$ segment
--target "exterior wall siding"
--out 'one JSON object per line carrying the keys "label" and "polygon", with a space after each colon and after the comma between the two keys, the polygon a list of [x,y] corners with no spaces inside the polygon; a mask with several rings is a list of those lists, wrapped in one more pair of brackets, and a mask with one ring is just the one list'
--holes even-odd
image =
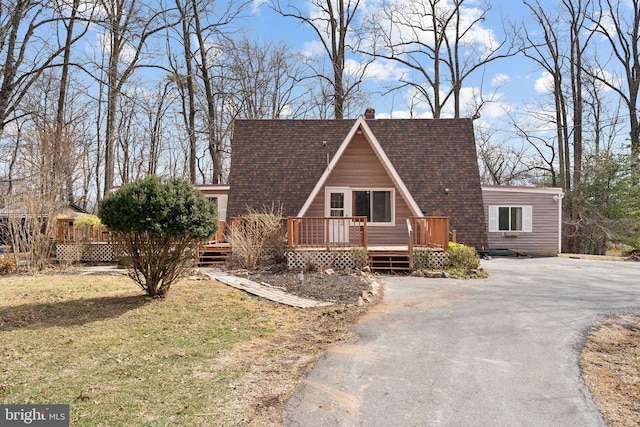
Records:
{"label": "exterior wall siding", "polygon": [[218,218],[219,221],[226,221],[226,216],[229,190],[229,186],[225,185],[201,185],[195,187],[200,190],[205,197],[213,197],[217,198]]}
{"label": "exterior wall siding", "polygon": [[[385,189],[394,188],[393,182],[373,150],[363,135],[355,135],[322,188],[306,212],[306,217],[325,217],[325,187],[349,187],[353,189]],[[395,193],[395,226],[368,224],[368,246],[408,245],[406,219],[412,214],[408,206],[396,188]]]}
{"label": "exterior wall siding", "polygon": [[[507,187],[483,187],[482,189],[487,230],[489,230],[489,206],[532,206],[532,232],[525,232],[509,233],[488,231],[488,237],[489,249],[509,249],[532,255],[540,255],[551,256],[559,254],[560,220],[561,190],[553,188],[544,189],[515,187],[511,190]],[[554,201],[554,195],[558,196],[558,201]]]}

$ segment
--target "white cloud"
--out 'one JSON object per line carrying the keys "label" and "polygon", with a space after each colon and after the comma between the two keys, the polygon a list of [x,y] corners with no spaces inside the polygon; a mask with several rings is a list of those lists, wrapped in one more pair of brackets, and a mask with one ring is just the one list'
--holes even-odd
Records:
{"label": "white cloud", "polygon": [[344,70],[347,75],[355,76],[358,76],[361,72],[363,65],[363,64],[355,60],[351,59],[347,59],[346,61],[345,59]]}
{"label": "white cloud", "polygon": [[597,76],[608,83],[608,85],[598,80],[595,84],[598,91],[603,92],[607,92],[612,90],[609,85],[616,87],[621,87],[624,82],[620,77],[616,76],[608,71],[603,69],[594,69],[590,70],[592,74]]}
{"label": "white cloud", "polygon": [[481,111],[481,116],[488,119],[497,119],[503,117],[510,112],[513,108],[511,104],[499,101],[495,102],[486,103],[483,107]]}
{"label": "white cloud", "polygon": [[412,118],[411,113],[409,110],[394,110],[390,113],[384,113],[376,114],[376,118],[381,119],[391,119],[389,118],[398,119],[403,119]]}
{"label": "white cloud", "polygon": [[267,4],[268,2],[268,0],[253,0],[252,3],[252,12],[254,15],[258,15],[260,14],[260,10],[262,6]]}
{"label": "white cloud", "polygon": [[406,70],[400,66],[398,62],[379,58],[367,67],[366,77],[383,81],[398,81],[406,72]]}
{"label": "white cloud", "polygon": [[325,53],[324,47],[319,40],[305,41],[299,53],[306,59],[310,59],[322,57]]}
{"label": "white cloud", "polygon": [[[476,87],[463,87],[460,92],[460,117],[470,117],[476,113],[477,106],[482,102],[482,107],[480,111],[482,119],[489,123],[493,123],[497,120],[503,119],[507,115],[512,112],[514,108],[511,103],[503,101],[505,94],[497,92],[492,94],[490,99],[480,99],[480,88]],[[377,118],[430,118],[434,117],[427,101],[422,93],[414,88],[408,88],[401,93],[402,101],[399,106],[394,105],[390,106],[390,113],[381,113],[377,114]],[[453,117],[455,112],[453,96],[451,96],[441,112],[441,117],[445,118]],[[445,96],[446,92],[441,92],[441,97]],[[428,89],[430,96],[432,96],[432,90]]]}
{"label": "white cloud", "polygon": [[[130,44],[124,44],[121,50],[119,59],[123,65],[128,65],[134,60],[136,51]],[[99,50],[111,54],[111,50],[110,39],[108,35],[104,33],[98,33],[96,37],[97,37],[97,44]]]}
{"label": "white cloud", "polygon": [[534,88],[537,93],[544,94],[548,94],[553,92],[554,84],[553,77],[550,72],[544,71],[542,74],[542,76],[535,80]]}
{"label": "white cloud", "polygon": [[534,103],[532,104],[525,104],[523,107],[524,114],[521,114],[517,120],[518,127],[526,132],[532,132],[539,137],[543,134],[548,133],[549,137],[553,137],[556,131],[555,120],[555,113],[553,108],[545,109],[539,105]]}
{"label": "white cloud", "polygon": [[495,86],[500,86],[507,82],[511,80],[510,76],[501,73],[497,73],[493,78],[492,81],[492,85]]}
{"label": "white cloud", "polygon": [[[478,47],[482,55],[486,55],[495,50],[501,45],[496,39],[492,29],[485,27],[480,24],[482,15],[485,11],[481,8],[469,8],[461,7],[461,27],[464,28],[471,27],[471,30],[467,33],[463,39],[463,42],[470,45]],[[451,30],[453,33],[453,28]]]}
{"label": "white cloud", "polygon": [[[612,35],[616,34],[616,28],[615,23],[609,11],[602,11],[599,24],[607,33]],[[606,36],[602,35],[602,40],[606,40]]]}
{"label": "white cloud", "polygon": [[[428,30],[432,27],[431,13],[425,13],[426,6],[414,0],[391,0],[384,3],[384,6],[374,3],[363,7],[363,13],[368,14],[372,22],[376,22],[383,29],[392,29],[392,34],[387,34],[391,39],[391,43],[396,45],[396,53],[400,44],[404,42],[407,51],[413,50],[418,42],[428,45],[434,45],[434,38],[433,31]],[[471,49],[466,53],[470,55],[474,52],[481,56],[485,56],[499,47],[500,43],[498,42],[492,29],[484,25],[481,18],[485,10],[481,7],[470,7],[460,6],[460,28],[467,29],[461,43]],[[448,15],[456,8],[451,0],[443,0],[436,3],[436,15]],[[450,41],[454,39],[456,27],[452,23],[448,29]]]}
{"label": "white cloud", "polygon": [[280,113],[279,118],[284,119],[290,117],[293,112],[293,110],[290,104],[286,104],[282,109]]}

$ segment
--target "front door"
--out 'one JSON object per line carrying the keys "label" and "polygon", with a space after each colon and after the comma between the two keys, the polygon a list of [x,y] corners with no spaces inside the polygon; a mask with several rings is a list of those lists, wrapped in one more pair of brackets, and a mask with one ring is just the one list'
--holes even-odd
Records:
{"label": "front door", "polygon": [[[325,216],[331,218],[345,218],[351,216],[351,210],[350,189],[347,187],[327,187],[325,191]],[[349,243],[349,219],[331,219],[329,222],[329,243]]]}

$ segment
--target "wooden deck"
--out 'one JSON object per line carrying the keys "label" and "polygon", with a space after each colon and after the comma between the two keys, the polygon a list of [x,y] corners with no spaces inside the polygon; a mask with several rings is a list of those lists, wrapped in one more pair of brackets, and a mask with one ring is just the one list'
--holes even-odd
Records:
{"label": "wooden deck", "polygon": [[[410,249],[408,245],[387,245],[383,246],[371,246],[367,248],[370,269],[373,271],[387,273],[407,273],[413,270],[412,259],[410,255]],[[231,253],[232,249],[229,243],[219,242],[221,243],[210,243],[199,249],[197,267],[211,267],[223,264],[227,261]],[[321,247],[304,247],[295,249],[298,251],[323,251],[328,249]],[[441,251],[444,249],[438,248],[431,248],[432,250]],[[349,248],[333,248],[333,250],[343,250]]]}

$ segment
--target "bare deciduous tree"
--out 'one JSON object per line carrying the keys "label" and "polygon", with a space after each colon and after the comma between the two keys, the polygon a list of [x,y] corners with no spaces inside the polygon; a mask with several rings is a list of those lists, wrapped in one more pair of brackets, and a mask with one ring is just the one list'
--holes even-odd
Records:
{"label": "bare deciduous tree", "polygon": [[[638,97],[640,89],[640,0],[620,1],[598,0],[599,11],[593,14],[593,23],[599,33],[603,35],[611,47],[611,57],[607,59],[597,68],[591,70],[592,75],[619,95],[623,101],[629,114],[630,140],[632,159],[640,166],[640,123],[638,119]],[[610,74],[604,71],[606,65],[613,61],[622,69],[622,75]]]}
{"label": "bare deciduous tree", "polygon": [[[22,107],[23,99],[45,71],[51,68],[60,66],[59,56],[64,53],[63,63],[69,63],[68,54],[70,47],[83,37],[88,27],[78,34],[73,35],[73,26],[77,18],[78,3],[60,4],[34,0],[11,0],[0,4],[0,62],[2,66],[0,70],[0,132],[9,123],[27,114]],[[59,24],[66,27],[67,32],[64,44],[58,44],[56,26]],[[71,16],[65,16],[68,11]]]}
{"label": "bare deciduous tree", "polygon": [[359,50],[355,44],[358,40],[356,36],[354,26],[361,0],[313,0],[308,3],[309,10],[305,11],[290,2],[285,6],[279,0],[275,0],[270,3],[272,8],[283,16],[294,18],[312,29],[321,45],[331,67],[331,71],[327,73],[323,72],[322,67],[315,67],[312,61],[308,63],[313,69],[313,75],[328,85],[332,90],[332,97],[333,115],[335,119],[342,119],[345,115],[345,107],[347,100],[356,95],[365,76],[367,68],[372,60],[366,60],[354,71],[351,80],[347,75],[346,62],[349,52],[354,52]]}
{"label": "bare deciduous tree", "polygon": [[495,185],[513,185],[527,181],[533,168],[527,164],[526,152],[525,148],[507,144],[502,145],[495,142],[494,132],[488,129],[477,127],[476,137],[477,143],[477,149],[480,166],[480,176],[481,180],[484,184]]}
{"label": "bare deciduous tree", "polygon": [[107,101],[104,148],[104,195],[108,194],[114,185],[115,167],[115,150],[117,138],[118,103],[124,87],[136,69],[147,64],[140,63],[149,39],[166,28],[176,24],[164,18],[166,11],[161,8],[155,10],[150,3],[144,3],[138,0],[99,0],[99,5],[102,11],[99,22],[105,27],[104,46],[107,56],[106,73]]}
{"label": "bare deciduous tree", "polygon": [[[171,43],[167,43],[169,64],[173,74],[168,78],[176,83],[181,101],[181,110],[184,126],[188,137],[189,167],[189,178],[191,183],[195,184],[197,177],[196,161],[197,157],[196,112],[196,90],[194,80],[194,69],[193,51],[191,45],[193,15],[190,11],[192,6],[192,2],[188,0],[175,0],[176,7],[179,13],[181,25],[177,27],[179,32],[179,40],[182,46],[182,50],[181,55],[171,53]],[[180,64],[185,64],[184,75]]]}
{"label": "bare deciduous tree", "polygon": [[488,2],[481,8],[467,8],[464,0],[421,0],[417,1],[397,0],[384,1],[382,8],[367,18],[367,29],[371,42],[368,52],[373,57],[395,61],[412,71],[401,77],[398,88],[411,87],[421,94],[422,101],[427,103],[434,118],[440,118],[447,103],[452,102],[454,117],[460,117],[461,107],[461,91],[464,83],[470,75],[491,62],[515,54],[506,41],[499,42],[494,39],[492,31],[485,31],[484,38],[477,35],[478,30],[491,8]]}
{"label": "bare deciduous tree", "polygon": [[[580,245],[580,226],[583,213],[582,172],[583,151],[585,132],[583,121],[585,102],[583,84],[586,77],[585,68],[587,51],[595,31],[587,25],[589,16],[593,14],[591,0],[580,0],[576,1],[562,0],[556,11],[550,11],[538,1],[534,2],[525,1],[536,23],[535,30],[524,28],[524,44],[523,49],[527,57],[535,61],[553,80],[551,94],[554,100],[555,112],[555,123],[560,169],[560,184],[567,194],[564,199],[565,233],[563,251],[578,252]],[[542,38],[533,32],[538,31],[542,33]]]}
{"label": "bare deciduous tree", "polygon": [[551,14],[537,2],[534,4],[525,2],[531,11],[536,26],[535,28],[540,30],[542,35],[538,39],[536,34],[525,25],[523,27],[522,41],[524,54],[532,60],[550,76],[553,82],[552,94],[554,103],[553,109],[555,116],[551,123],[555,123],[558,161],[559,165],[558,184],[554,181],[553,185],[558,185],[564,189],[570,188],[571,179],[570,172],[568,111],[567,100],[563,83],[566,58],[563,51],[565,47],[557,31],[560,26],[560,19],[558,14]]}
{"label": "bare deciduous tree", "polygon": [[228,64],[234,71],[232,79],[235,85],[240,90],[231,94],[235,99],[241,110],[240,117],[251,119],[278,119],[284,117],[297,117],[303,109],[302,102],[303,93],[295,90],[300,88],[300,82],[304,77],[303,71],[298,55],[293,54],[291,48],[283,43],[278,44],[262,43],[243,37],[236,41],[231,41],[225,48]]}

